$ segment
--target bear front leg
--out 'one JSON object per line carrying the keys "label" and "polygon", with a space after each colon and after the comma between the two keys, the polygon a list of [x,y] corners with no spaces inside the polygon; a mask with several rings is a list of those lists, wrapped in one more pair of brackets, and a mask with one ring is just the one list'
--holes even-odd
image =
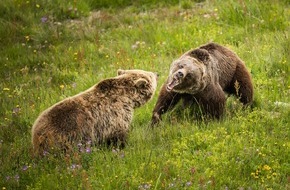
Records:
{"label": "bear front leg", "polygon": [[158,124],[161,119],[161,115],[165,113],[170,109],[171,109],[178,103],[181,98],[182,95],[178,93],[172,92],[168,92],[166,89],[166,84],[163,84],[163,85],[160,91],[157,102],[153,111],[151,122],[151,126],[153,127],[154,125]]}
{"label": "bear front leg", "polygon": [[219,84],[211,84],[202,92],[195,95],[196,98],[199,105],[204,113],[206,117],[214,118],[215,119],[219,119],[223,116],[225,109],[226,97],[224,92]]}

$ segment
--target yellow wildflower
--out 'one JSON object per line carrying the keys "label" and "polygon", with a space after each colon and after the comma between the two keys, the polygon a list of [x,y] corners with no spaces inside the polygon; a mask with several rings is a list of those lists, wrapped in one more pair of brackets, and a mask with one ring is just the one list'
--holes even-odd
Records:
{"label": "yellow wildflower", "polygon": [[263,171],[264,170],[268,171],[271,170],[271,167],[267,165],[264,165],[263,167]]}

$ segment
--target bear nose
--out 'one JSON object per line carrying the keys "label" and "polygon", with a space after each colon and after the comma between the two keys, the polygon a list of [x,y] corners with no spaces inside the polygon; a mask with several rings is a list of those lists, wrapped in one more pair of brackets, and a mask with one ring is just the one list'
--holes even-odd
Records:
{"label": "bear nose", "polygon": [[178,78],[183,78],[184,74],[180,71],[178,71],[176,75],[177,75]]}

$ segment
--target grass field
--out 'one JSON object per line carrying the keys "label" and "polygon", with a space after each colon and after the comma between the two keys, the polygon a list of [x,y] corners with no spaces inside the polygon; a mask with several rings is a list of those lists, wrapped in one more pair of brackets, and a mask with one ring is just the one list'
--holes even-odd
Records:
{"label": "grass field", "polygon": [[[290,189],[290,38],[290,4],[288,0],[191,0],[158,1],[154,0],[85,0],[81,1],[13,0],[2,0],[0,6],[0,159],[0,188],[5,189],[168,189],[237,189],[241,190],[268,189],[279,190]],[[66,97],[76,94],[88,88],[104,78],[114,77],[118,68],[127,69],[135,68],[152,71],[159,73],[158,89],[152,101],[135,111],[127,146],[122,150],[99,147],[95,147],[89,152],[77,152],[71,157],[56,157],[49,155],[41,159],[36,159],[32,157],[31,129],[33,122],[43,110]],[[160,87],[167,77],[171,62],[189,49],[197,47],[211,41],[225,45],[237,53],[245,62],[252,75],[255,89],[255,103],[252,109],[244,109],[233,96],[228,99],[225,118],[220,121],[197,121],[192,119],[189,110],[176,109],[165,115],[158,128],[153,129],[149,127],[152,111],[158,95]]]}

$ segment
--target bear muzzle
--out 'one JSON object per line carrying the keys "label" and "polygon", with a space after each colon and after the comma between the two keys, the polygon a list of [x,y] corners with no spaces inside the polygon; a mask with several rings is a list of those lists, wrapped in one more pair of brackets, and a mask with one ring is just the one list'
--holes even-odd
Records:
{"label": "bear muzzle", "polygon": [[173,90],[175,86],[179,85],[182,81],[182,80],[185,76],[185,73],[181,70],[176,71],[173,75],[173,76],[168,82],[167,87],[166,85],[166,90],[170,92],[171,91]]}

